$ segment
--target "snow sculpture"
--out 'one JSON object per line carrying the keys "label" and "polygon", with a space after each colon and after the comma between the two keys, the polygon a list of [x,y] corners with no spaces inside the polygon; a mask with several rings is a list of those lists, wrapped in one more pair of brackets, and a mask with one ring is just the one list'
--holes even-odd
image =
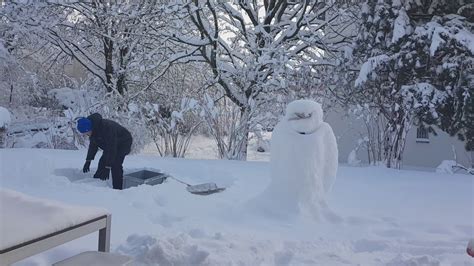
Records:
{"label": "snow sculpture", "polygon": [[293,216],[299,214],[307,215],[317,219],[322,209],[327,209],[325,199],[335,180],[338,162],[338,153],[336,139],[331,127],[323,121],[323,112],[320,104],[310,100],[297,100],[290,103],[286,109],[286,114],[274,129],[271,141],[271,182],[268,188],[257,199],[259,205],[266,211],[279,216]]}

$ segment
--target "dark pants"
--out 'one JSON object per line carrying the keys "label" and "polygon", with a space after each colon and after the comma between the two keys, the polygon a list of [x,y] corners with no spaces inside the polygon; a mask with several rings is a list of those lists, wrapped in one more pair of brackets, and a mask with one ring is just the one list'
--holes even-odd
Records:
{"label": "dark pants", "polygon": [[[123,188],[123,167],[122,165],[124,161],[126,155],[127,155],[131,152],[132,139],[128,140],[123,143],[121,143],[118,149],[114,160],[111,166],[113,188],[115,189],[122,190]],[[105,168],[105,159],[103,155],[102,155],[99,161],[98,166],[98,171]]]}

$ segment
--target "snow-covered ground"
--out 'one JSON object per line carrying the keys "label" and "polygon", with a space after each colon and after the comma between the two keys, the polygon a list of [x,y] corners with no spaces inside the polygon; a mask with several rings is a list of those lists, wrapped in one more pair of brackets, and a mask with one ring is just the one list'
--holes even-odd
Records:
{"label": "snow-covered ground", "polygon": [[[141,186],[121,191],[111,190],[105,182],[92,179],[92,173],[84,174],[80,171],[87,151],[73,151],[34,149],[0,149],[0,186],[31,195],[71,204],[106,208],[113,214],[111,247],[112,251],[133,256],[138,264],[157,265],[419,265],[474,265],[474,259],[466,255],[466,244],[474,235],[474,177],[468,175],[394,170],[381,167],[356,167],[340,166],[335,184],[328,200],[329,206],[337,216],[333,219],[316,222],[298,217],[287,219],[275,219],[247,209],[247,202],[263,192],[270,181],[269,162],[180,159],[163,158],[150,154],[127,156],[124,166],[127,173],[141,168],[160,169],[191,184],[214,182],[227,188],[224,192],[208,196],[199,196],[188,193],[183,185],[172,180],[156,186]],[[23,261],[15,265],[47,265],[82,251],[97,249],[97,234],[92,234]],[[210,144],[205,138],[196,139],[190,152],[191,157],[214,158]],[[269,155],[250,153],[249,158],[263,160]]]}

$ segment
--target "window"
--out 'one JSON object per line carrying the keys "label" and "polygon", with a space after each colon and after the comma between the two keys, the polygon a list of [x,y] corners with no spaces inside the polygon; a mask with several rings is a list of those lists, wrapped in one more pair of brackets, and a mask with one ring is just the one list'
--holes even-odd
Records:
{"label": "window", "polygon": [[417,128],[416,138],[416,142],[423,143],[428,143],[430,142],[429,139],[428,131],[425,127],[421,126]]}

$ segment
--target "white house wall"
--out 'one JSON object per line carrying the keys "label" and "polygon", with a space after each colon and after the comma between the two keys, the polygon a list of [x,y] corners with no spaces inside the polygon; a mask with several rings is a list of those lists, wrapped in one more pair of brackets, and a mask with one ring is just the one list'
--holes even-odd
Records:
{"label": "white house wall", "polygon": [[473,162],[472,152],[468,152],[465,150],[464,143],[458,140],[457,137],[452,137],[439,129],[436,129],[437,137],[432,134],[429,135],[429,142],[417,142],[416,137],[416,127],[413,127],[408,134],[403,160],[404,164],[423,167],[436,167],[444,160],[454,160],[455,156],[453,150],[456,152],[457,162],[467,167],[471,166]]}
{"label": "white house wall", "polygon": [[[456,152],[458,163],[468,167],[473,164],[473,153],[465,150],[463,142],[459,141],[456,137],[452,137],[438,129],[436,131],[438,135],[429,134],[429,143],[421,143],[416,141],[416,127],[413,127],[408,134],[405,150],[403,156],[403,161],[402,165],[405,167],[412,167],[435,168],[444,160],[454,160],[453,146]],[[338,142],[339,156],[339,162],[347,164],[349,153],[358,146],[358,141],[366,135],[366,130],[364,125],[361,121],[347,115],[342,111],[337,111],[333,110],[325,114],[325,121],[332,126]],[[357,151],[357,158],[364,164],[368,164],[367,147],[360,147]]]}

